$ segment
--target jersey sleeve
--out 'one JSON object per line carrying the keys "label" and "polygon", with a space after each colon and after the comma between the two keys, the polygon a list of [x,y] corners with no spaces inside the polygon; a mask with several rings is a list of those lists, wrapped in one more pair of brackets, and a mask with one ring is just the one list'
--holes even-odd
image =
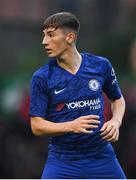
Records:
{"label": "jersey sleeve", "polygon": [[103,91],[105,92],[109,99],[114,100],[118,99],[122,96],[120,88],[118,84],[117,78],[115,72],[115,71],[110,62],[108,60],[106,66],[105,81],[103,87]]}
{"label": "jersey sleeve", "polygon": [[34,116],[46,118],[46,114],[47,108],[48,98],[47,93],[46,84],[45,80],[39,77],[35,76],[33,76],[31,81],[30,96],[30,105],[29,116],[34,117]]}

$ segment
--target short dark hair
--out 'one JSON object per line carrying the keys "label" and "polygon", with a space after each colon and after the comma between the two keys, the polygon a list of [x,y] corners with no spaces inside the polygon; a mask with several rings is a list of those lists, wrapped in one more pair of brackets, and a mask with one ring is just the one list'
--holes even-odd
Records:
{"label": "short dark hair", "polygon": [[73,14],[69,12],[59,12],[61,13],[57,13],[50,16],[46,19],[45,20],[43,24],[43,29],[46,29],[51,27],[56,28],[56,29],[60,27],[64,27],[69,28],[75,31],[75,33],[78,33],[80,28],[80,23],[76,16]]}

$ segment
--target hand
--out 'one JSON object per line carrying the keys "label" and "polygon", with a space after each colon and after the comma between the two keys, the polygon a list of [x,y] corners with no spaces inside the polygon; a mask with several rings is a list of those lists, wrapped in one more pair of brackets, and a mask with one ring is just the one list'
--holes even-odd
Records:
{"label": "hand", "polygon": [[116,120],[112,120],[112,119],[108,121],[104,123],[104,124],[100,130],[101,132],[102,139],[103,139],[110,142],[114,142],[118,140],[119,138],[119,129],[120,125],[118,121]]}
{"label": "hand", "polygon": [[[72,132],[77,133],[84,133],[89,134],[87,133],[91,133],[94,131],[91,129],[95,129],[99,127],[98,126],[100,123],[99,119],[98,121],[99,117],[100,116],[94,115],[89,115],[85,116],[82,116],[72,121],[66,123],[69,123],[70,128]],[[90,129],[92,130],[87,130]]]}

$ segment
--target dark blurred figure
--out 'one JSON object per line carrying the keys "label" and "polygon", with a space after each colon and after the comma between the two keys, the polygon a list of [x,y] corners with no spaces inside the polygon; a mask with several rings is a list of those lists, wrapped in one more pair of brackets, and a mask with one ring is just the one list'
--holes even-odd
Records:
{"label": "dark blurred figure", "polygon": [[[7,121],[3,118],[0,122],[0,168],[0,178],[18,179],[23,178],[37,178],[40,176],[44,162],[45,162],[47,154],[47,145],[46,145],[48,141],[47,138],[37,138],[32,135],[30,127],[28,123],[24,121],[21,120],[20,117],[16,116],[15,119],[12,119],[12,123],[4,123]],[[33,169],[37,169],[34,173]]]}
{"label": "dark blurred figure", "polygon": [[[124,95],[126,102],[126,111],[124,119],[124,123],[122,126],[121,131],[120,135],[121,134],[118,148],[122,151],[118,152],[120,159],[124,166],[124,170],[125,168],[128,176],[128,178],[136,178],[136,152],[135,154],[136,148],[136,40],[135,38],[130,47],[129,60],[129,64],[130,64],[129,68],[129,72],[125,74],[123,80],[122,84],[124,93]],[[120,147],[125,147],[123,148],[119,148]]]}

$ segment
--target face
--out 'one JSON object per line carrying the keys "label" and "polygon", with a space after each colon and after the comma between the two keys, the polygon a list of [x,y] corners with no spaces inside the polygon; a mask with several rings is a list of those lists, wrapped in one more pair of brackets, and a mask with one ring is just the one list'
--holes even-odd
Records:
{"label": "face", "polygon": [[45,47],[46,50],[49,57],[59,57],[64,54],[67,50],[69,43],[69,34],[64,31],[64,30],[60,28],[54,29],[56,28],[48,28],[43,31],[44,35],[43,41],[42,43]]}

